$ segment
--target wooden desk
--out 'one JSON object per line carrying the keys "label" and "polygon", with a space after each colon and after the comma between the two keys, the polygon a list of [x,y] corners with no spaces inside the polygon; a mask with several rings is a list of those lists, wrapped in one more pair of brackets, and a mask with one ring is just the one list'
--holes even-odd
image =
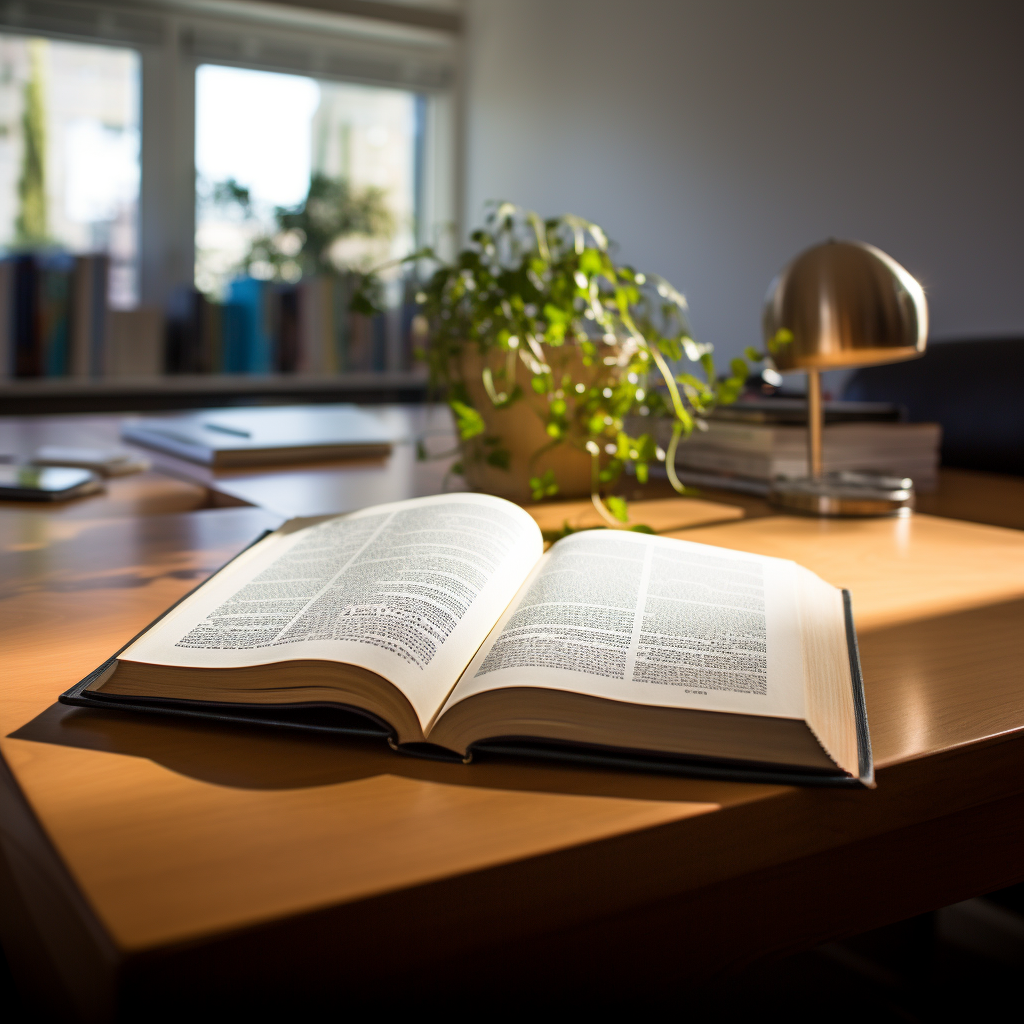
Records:
{"label": "wooden desk", "polygon": [[919,511],[941,516],[1024,530],[1024,477],[1014,477],[979,471],[944,467],[940,472],[936,492],[918,495],[917,506]]}
{"label": "wooden desk", "polygon": [[872,793],[722,783],[511,762],[452,765],[402,758],[378,744],[61,708],[55,697],[279,516],[250,507],[164,515],[82,518],[72,531],[61,516],[20,511],[18,531],[0,554],[0,628],[4,685],[0,695],[0,928],[15,970],[44,996],[89,1018],[138,1013],[156,989],[167,1006],[248,990],[257,1000],[292,993],[399,1000],[436,989],[440,972],[458,970],[461,988],[528,993],[558,986],[605,992],[675,992],[683,979],[703,979],[756,958],[876,926],[1024,879],[1024,629],[1024,533],[928,517],[843,523],[773,516],[686,531],[686,538],[795,558],[854,592],[879,785]]}
{"label": "wooden desk", "polygon": [[5,942],[21,975],[50,971],[47,992],[63,991],[96,1016],[170,978],[180,996],[274,977],[319,992],[388,983],[392,992],[412,991],[454,960],[483,986],[524,968],[535,986],[568,978],[568,984],[674,984],[764,955],[878,925],[1024,878],[1023,734],[1024,535],[930,518],[837,525],[778,517],[689,531],[687,537],[778,554],[796,553],[830,580],[854,585],[879,783],[877,791],[858,793],[733,784],[510,763],[461,766],[402,759],[376,743],[302,738],[275,732],[65,709],[53,704],[57,694],[275,518],[252,508],[97,523],[79,535],[4,554],[2,604],[5,688],[0,705],[0,744],[5,770],[2,837],[8,908]]}

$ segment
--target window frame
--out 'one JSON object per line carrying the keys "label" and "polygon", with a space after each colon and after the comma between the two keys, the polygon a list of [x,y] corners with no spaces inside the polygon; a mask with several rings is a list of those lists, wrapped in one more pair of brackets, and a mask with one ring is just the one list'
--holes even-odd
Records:
{"label": "window frame", "polygon": [[[214,64],[304,75],[318,79],[406,89],[424,96],[424,136],[417,202],[417,243],[448,249],[461,234],[459,96],[461,49],[459,17],[445,13],[440,28],[426,28],[415,7],[403,26],[401,6],[379,5],[396,20],[325,12],[316,5],[287,12],[253,3],[238,3],[238,13],[204,0],[150,0],[145,3],[64,1],[0,7],[0,32],[132,48],[140,55],[141,172],[138,225],[138,291],[140,305],[164,307],[175,288],[193,282],[195,255],[195,76],[199,64]],[[337,8],[364,8],[365,4],[337,3]]]}

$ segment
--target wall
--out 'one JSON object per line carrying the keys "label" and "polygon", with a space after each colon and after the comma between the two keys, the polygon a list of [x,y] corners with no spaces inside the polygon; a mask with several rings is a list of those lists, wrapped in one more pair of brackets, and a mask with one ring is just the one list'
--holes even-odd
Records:
{"label": "wall", "polygon": [[1024,5],[1017,2],[925,0],[542,0],[469,0],[465,123],[466,225],[478,224],[486,199],[509,198],[548,215],[571,211],[601,223],[620,244],[620,258],[668,277],[689,296],[695,335],[728,356],[759,340],[760,307],[767,285],[781,266],[800,250],[829,236],[867,240],[887,251],[921,279],[930,298],[933,338],[1024,333],[1024,134],[1024,91],[1020,82],[1019,45],[1024,35]]}

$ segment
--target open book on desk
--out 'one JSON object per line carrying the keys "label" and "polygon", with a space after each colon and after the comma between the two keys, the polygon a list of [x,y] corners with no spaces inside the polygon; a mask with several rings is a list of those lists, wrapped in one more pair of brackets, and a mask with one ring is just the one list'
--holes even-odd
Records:
{"label": "open book on desk", "polygon": [[848,596],[792,562],[651,535],[611,530],[584,531],[559,540],[545,555],[540,530],[526,511],[504,500],[479,494],[450,494],[399,502],[341,516],[291,521],[251,546],[60,699],[78,706],[148,710],[313,728],[377,732],[402,752],[470,759],[476,754],[526,754],[728,778],[844,785],[873,785],[871,756]]}

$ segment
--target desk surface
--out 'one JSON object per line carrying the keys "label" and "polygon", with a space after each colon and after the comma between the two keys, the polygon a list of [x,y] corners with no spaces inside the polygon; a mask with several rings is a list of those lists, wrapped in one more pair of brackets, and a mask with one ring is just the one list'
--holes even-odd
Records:
{"label": "desk surface", "polygon": [[[568,940],[598,973],[611,953],[620,976],[647,970],[671,981],[748,957],[870,927],[1021,879],[1024,730],[1024,533],[934,517],[844,522],[773,516],[687,530],[687,539],[794,558],[854,593],[879,786],[875,792],[842,792],[702,781],[511,762],[460,766],[401,758],[375,743],[295,737],[277,732],[61,708],[55,697],[279,516],[252,507],[117,517],[0,510],[4,544],[0,597],[5,683],[0,704],[0,747],[6,772],[1,834],[5,863],[32,929],[77,1003],[103,1012],[126,975],[222,980],[274,969],[324,984],[394,976],[421,980],[456,954],[479,963],[482,977],[528,958],[540,974]],[[640,952],[629,938],[640,928],[652,939]]]}

